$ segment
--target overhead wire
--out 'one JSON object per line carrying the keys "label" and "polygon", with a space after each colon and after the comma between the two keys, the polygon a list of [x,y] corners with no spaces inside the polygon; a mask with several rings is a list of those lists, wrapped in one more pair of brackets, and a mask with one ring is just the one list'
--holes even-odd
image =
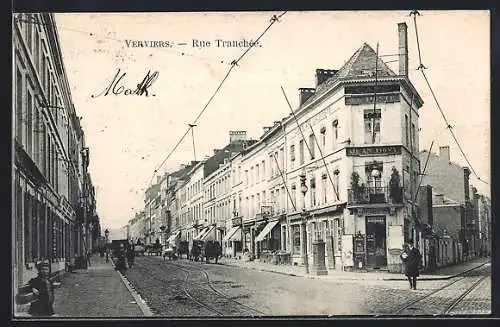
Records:
{"label": "overhead wire", "polygon": [[413,15],[414,25],[415,29],[417,46],[418,50],[419,58],[419,67],[417,68],[421,73],[429,89],[439,111],[442,117],[445,122],[446,126],[445,128],[448,129],[465,160],[469,166],[471,170],[478,180],[486,184],[490,184],[489,183],[481,179],[473,167],[468,157],[464,151],[453,130],[453,126],[449,122],[446,117],[443,110],[427,77],[424,71],[426,68],[422,63],[420,46],[419,42],[417,24],[416,16],[421,14],[415,10],[410,13],[410,15]]}
{"label": "overhead wire", "polygon": [[[217,87],[215,91],[209,99],[203,108],[197,116],[192,123],[192,125],[195,125],[206,110],[221,88],[233,70],[245,56],[255,45],[267,32],[274,23],[278,22],[281,17],[287,13],[286,11],[279,15],[280,16],[273,15],[268,26],[266,28],[259,36],[254,43],[251,43],[238,59],[232,61],[228,70],[224,77]],[[171,151],[162,162],[155,170],[151,180],[149,184],[151,185],[154,178],[159,170],[175,151],[187,135],[191,129],[191,124],[189,127]]]}

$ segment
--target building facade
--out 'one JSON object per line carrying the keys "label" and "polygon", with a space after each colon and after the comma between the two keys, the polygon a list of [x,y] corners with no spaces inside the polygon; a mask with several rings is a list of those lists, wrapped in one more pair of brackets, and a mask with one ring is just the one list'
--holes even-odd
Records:
{"label": "building facade", "polygon": [[[325,259],[329,269],[342,269],[358,267],[385,268],[391,271],[401,271],[399,254],[405,241],[417,242],[419,223],[416,216],[416,188],[420,167],[418,137],[418,109],[424,104],[408,78],[407,38],[406,24],[397,25],[400,44],[400,71],[397,75],[377,56],[375,51],[365,42],[340,69],[317,69],[316,74],[316,87],[300,89],[300,105],[292,114],[268,127],[258,141],[233,158],[232,168],[238,178],[233,184],[233,200],[242,195],[240,203],[243,231],[243,247],[257,255],[269,250],[283,250],[290,253],[293,265],[314,264],[312,257],[313,244],[320,241],[326,242]],[[363,247],[354,249],[354,241],[361,238]]]}
{"label": "building facade", "polygon": [[461,255],[468,257],[474,256],[479,250],[478,205],[473,191],[469,182],[470,170],[468,167],[463,167],[451,161],[449,146],[441,146],[438,154],[433,153],[426,150],[420,151],[420,160],[427,163],[426,170],[422,178],[422,183],[432,185],[434,196],[433,210],[434,220],[434,227],[438,233],[442,233],[444,229],[449,235],[460,243],[462,248]]}
{"label": "building facade", "polygon": [[99,218],[96,211],[95,190],[88,171],[89,161],[89,150],[86,146],[81,124],[74,107],[63,62],[55,20],[52,14],[38,13],[36,14],[16,14],[13,23],[13,152],[13,230],[15,243],[13,247],[14,285],[20,288],[36,275],[35,263],[39,260],[48,259],[51,263],[51,270],[53,274],[64,272],[66,262],[74,262],[74,258],[91,251],[96,246],[101,232]]}

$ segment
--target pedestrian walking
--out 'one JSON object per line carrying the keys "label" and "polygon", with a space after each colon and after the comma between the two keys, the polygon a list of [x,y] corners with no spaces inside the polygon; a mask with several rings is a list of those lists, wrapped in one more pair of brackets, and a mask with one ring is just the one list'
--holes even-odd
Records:
{"label": "pedestrian walking", "polygon": [[416,248],[410,243],[406,244],[403,252],[400,256],[404,264],[405,270],[405,274],[409,281],[410,285],[410,289],[416,290],[417,278],[419,275],[419,265],[421,258],[420,251]]}
{"label": "pedestrian walking", "polygon": [[53,302],[54,304],[54,287],[53,283],[49,280],[50,275],[50,271],[49,262],[43,261],[38,263],[37,263],[36,267],[38,271],[38,276],[34,278],[29,281],[29,285],[32,291],[35,296],[35,300],[31,304],[29,309],[29,313],[33,316],[50,316],[54,315]]}

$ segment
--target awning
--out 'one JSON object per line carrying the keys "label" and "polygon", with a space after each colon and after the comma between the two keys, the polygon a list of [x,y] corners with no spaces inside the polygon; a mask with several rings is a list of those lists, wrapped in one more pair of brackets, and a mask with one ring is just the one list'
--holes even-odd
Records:
{"label": "awning", "polygon": [[234,233],[232,237],[229,238],[229,241],[239,241],[241,242],[242,240],[241,229],[242,228],[238,227],[238,230]]}
{"label": "awning", "polygon": [[206,228],[203,228],[197,236],[192,239],[195,240],[200,240],[201,238],[204,234],[204,233],[208,231],[209,227],[204,227]]}
{"label": "awning", "polygon": [[240,230],[240,227],[238,226],[234,226],[236,227],[232,227],[224,237],[222,240],[222,242],[226,242],[230,240],[231,236],[232,236],[236,233],[239,228]]}
{"label": "awning", "polygon": [[[200,237],[200,240],[205,241],[203,240],[207,240],[206,239],[215,241],[215,230],[216,226],[210,226],[206,232]],[[209,237],[211,235],[214,237]],[[214,233],[211,232],[214,231]]]}
{"label": "awning", "polygon": [[261,241],[263,240],[265,236],[271,232],[271,231],[279,222],[278,220],[267,223],[266,226],[264,228],[255,239],[256,242]]}
{"label": "awning", "polygon": [[175,241],[176,238],[179,237],[180,233],[180,231],[178,231],[174,233],[167,239],[167,242],[171,242]]}

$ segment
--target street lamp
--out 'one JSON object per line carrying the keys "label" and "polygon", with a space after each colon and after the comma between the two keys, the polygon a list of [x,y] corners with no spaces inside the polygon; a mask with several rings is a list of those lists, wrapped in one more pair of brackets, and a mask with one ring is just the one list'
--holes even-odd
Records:
{"label": "street lamp", "polygon": [[307,225],[306,221],[308,216],[305,206],[305,196],[308,190],[308,188],[306,184],[306,177],[305,170],[303,170],[301,174],[299,175],[301,186],[300,184],[300,189],[303,195],[303,208],[302,208],[303,226],[304,232],[303,237],[304,242],[303,246],[304,252],[305,266],[306,274],[309,274],[309,270],[307,244],[307,230],[306,232]]}

